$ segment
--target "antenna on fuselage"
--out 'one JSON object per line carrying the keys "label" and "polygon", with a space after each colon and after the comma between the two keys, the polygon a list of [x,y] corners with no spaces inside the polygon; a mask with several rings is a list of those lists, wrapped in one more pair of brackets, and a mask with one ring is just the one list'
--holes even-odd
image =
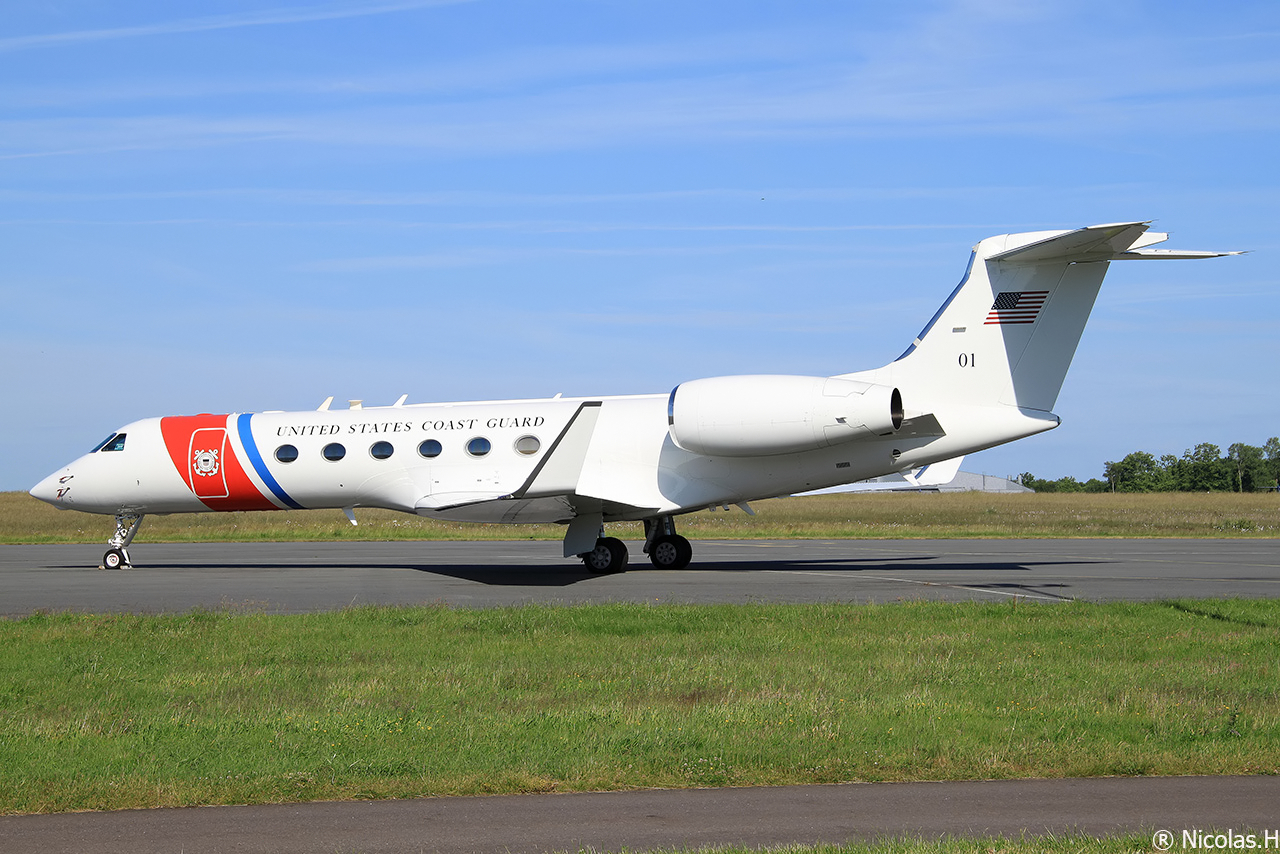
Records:
{"label": "antenna on fuselage", "polygon": [[332,402],[334,398],[332,395],[325,399],[319,407],[317,407],[317,411],[328,411]]}

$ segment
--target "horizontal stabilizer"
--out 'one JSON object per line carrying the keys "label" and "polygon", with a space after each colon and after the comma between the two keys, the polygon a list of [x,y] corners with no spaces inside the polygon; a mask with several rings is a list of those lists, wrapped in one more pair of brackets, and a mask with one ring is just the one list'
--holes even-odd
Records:
{"label": "horizontal stabilizer", "polygon": [[[1238,254],[1240,252],[1155,250],[1145,248],[1169,239],[1167,233],[1147,233],[1150,223],[1135,222],[1092,226],[1065,232],[1043,233],[1041,239],[989,255],[986,260],[1020,264],[1038,264],[1057,261],[1078,262],[1141,259],[1196,259]],[[1030,234],[1009,237],[1038,237]]]}
{"label": "horizontal stabilizer", "polygon": [[1138,249],[1126,252],[1116,256],[1118,260],[1147,259],[1157,259],[1174,260],[1197,259],[1247,254],[1243,251],[1204,251],[1182,250]]}

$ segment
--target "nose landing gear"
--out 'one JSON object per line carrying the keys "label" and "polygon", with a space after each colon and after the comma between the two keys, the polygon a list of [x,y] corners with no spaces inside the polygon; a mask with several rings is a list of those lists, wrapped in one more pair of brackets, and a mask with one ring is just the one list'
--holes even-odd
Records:
{"label": "nose landing gear", "polygon": [[107,569],[111,570],[128,568],[132,566],[128,551],[128,547],[132,542],[139,528],[143,518],[142,514],[122,514],[115,515],[116,531],[114,535],[108,542],[109,548],[104,555],[99,569]]}

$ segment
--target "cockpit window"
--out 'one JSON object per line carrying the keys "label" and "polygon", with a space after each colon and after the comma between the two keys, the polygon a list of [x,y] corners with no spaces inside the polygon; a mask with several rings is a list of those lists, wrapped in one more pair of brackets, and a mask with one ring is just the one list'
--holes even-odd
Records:
{"label": "cockpit window", "polygon": [[115,439],[117,435],[116,433],[112,433],[107,438],[102,441],[91,450],[90,453],[96,453],[104,448]]}
{"label": "cockpit window", "polygon": [[101,450],[105,452],[116,451],[122,451],[124,448],[127,434],[123,433],[119,433],[114,436],[104,444]]}

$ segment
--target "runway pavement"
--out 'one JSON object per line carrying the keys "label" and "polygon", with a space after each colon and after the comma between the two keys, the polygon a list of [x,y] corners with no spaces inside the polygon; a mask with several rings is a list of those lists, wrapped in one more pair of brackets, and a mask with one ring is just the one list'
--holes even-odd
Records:
{"label": "runway pavement", "polygon": [[[887,602],[901,600],[1024,600],[1050,604],[1074,599],[1143,601],[1176,597],[1280,597],[1280,540],[1050,540],[824,541],[698,541],[693,566],[678,572],[654,570],[633,542],[631,570],[600,577],[561,557],[559,543],[522,541],[463,543],[135,544],[136,569],[97,571],[102,546],[0,546],[0,615],[19,616],[38,610],[151,613],[222,607],[279,613],[327,610],[362,604],[446,603],[464,608],[539,602]],[[1280,827],[1280,777],[1162,778],[854,785],[438,799],[389,802],[258,806],[0,817],[0,851],[241,852],[536,852],[590,847],[599,851],[736,843],[753,846],[869,839],[889,835],[1089,833],[1173,831],[1178,851],[1184,829],[1257,831],[1258,847]]]}
{"label": "runway pavement", "polygon": [[273,854],[329,852],[437,852],[447,854],[645,850],[730,844],[749,846],[833,843],[903,836],[936,839],[945,835],[994,836],[1140,833],[1154,841],[1159,830],[1175,835],[1169,849],[1153,844],[1140,850],[1200,851],[1182,845],[1183,831],[1253,833],[1258,851],[1280,848],[1280,777],[1180,777],[846,785],[571,794],[149,810],[108,813],[0,817],[0,852],[88,852],[118,854],[234,852]]}
{"label": "runway pavement", "polygon": [[1179,597],[1280,597],[1280,540],[1168,540],[1099,539],[1095,540],[928,540],[696,541],[694,563],[680,572],[653,569],[637,543],[629,543],[632,559],[628,572],[600,577],[586,572],[580,562],[563,558],[559,542],[533,541],[474,542],[134,544],[135,569],[108,572],[96,569],[103,547],[92,545],[0,546],[0,616],[20,616],[40,609],[148,613],[227,607],[285,613],[330,610],[358,604],[445,603],[466,608],[538,602],[887,602],[901,600],[1000,600],[1016,597],[1043,603],[1073,599],[1142,601]]}

